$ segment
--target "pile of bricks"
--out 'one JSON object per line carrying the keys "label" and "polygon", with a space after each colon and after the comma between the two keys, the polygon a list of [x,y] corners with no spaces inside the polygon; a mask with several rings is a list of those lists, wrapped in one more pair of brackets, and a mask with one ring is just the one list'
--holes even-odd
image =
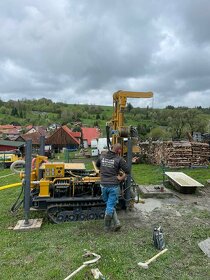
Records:
{"label": "pile of bricks", "polygon": [[173,168],[187,167],[200,166],[207,166],[209,163],[209,155],[210,157],[209,148],[209,144],[205,143],[194,142],[184,141],[165,141],[163,142],[157,141],[153,142],[146,142],[140,143],[141,157],[147,162],[153,164],[159,165],[163,164],[168,167]]}

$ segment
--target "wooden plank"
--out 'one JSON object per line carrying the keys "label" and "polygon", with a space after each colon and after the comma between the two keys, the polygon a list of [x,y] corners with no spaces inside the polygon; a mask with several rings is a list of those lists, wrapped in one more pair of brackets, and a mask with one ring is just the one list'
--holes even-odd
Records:
{"label": "wooden plank", "polygon": [[85,170],[86,168],[85,169],[85,164],[83,163],[65,163],[64,166],[65,166],[65,170],[69,169],[70,170]]}
{"label": "wooden plank", "polygon": [[[86,168],[85,169],[85,164],[83,163],[64,163],[64,166],[65,170],[85,170]],[[45,163],[43,163],[40,167],[40,169],[45,169]],[[63,162],[52,162],[52,164],[60,164],[62,163],[63,165]]]}

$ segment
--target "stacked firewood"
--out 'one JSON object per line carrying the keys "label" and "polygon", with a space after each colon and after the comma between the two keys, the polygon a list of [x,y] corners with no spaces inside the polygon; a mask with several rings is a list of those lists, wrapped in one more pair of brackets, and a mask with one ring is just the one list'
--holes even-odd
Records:
{"label": "stacked firewood", "polygon": [[206,143],[193,142],[192,145],[192,160],[191,162],[193,166],[207,165],[208,164],[208,160],[210,155],[209,150],[209,145],[210,144]]}
{"label": "stacked firewood", "polygon": [[173,168],[183,167],[202,166],[208,165],[209,161],[208,162],[209,156],[209,145],[205,143],[192,142],[184,141],[172,141],[158,142],[160,141],[152,142],[146,142],[140,143],[141,153],[142,157],[146,162],[158,165],[164,164],[165,166]]}

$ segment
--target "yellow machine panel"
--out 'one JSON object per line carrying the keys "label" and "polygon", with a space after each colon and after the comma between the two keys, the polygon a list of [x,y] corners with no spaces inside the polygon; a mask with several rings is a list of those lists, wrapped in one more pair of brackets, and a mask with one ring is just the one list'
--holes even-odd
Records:
{"label": "yellow machine panel", "polygon": [[60,177],[64,177],[64,163],[45,163],[45,173],[44,177],[47,178]]}

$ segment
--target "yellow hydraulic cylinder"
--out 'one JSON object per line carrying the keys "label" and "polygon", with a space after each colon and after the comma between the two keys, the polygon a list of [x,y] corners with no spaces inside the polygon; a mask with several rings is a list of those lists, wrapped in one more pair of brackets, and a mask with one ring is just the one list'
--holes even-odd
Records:
{"label": "yellow hydraulic cylinder", "polygon": [[40,188],[39,197],[50,197],[49,188],[50,181],[48,180],[41,179],[40,182]]}
{"label": "yellow hydraulic cylinder", "polygon": [[22,186],[22,183],[13,183],[15,184],[11,184],[3,186],[0,187],[0,191],[3,190],[15,187]]}

